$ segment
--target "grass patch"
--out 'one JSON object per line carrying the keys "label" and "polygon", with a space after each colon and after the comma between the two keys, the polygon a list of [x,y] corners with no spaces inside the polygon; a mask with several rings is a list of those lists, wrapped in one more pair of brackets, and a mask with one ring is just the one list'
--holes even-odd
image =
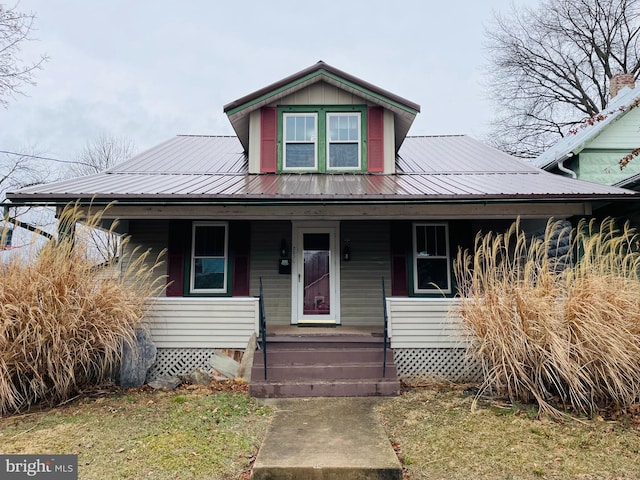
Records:
{"label": "grass patch", "polygon": [[537,419],[536,411],[529,406],[496,402],[479,401],[474,404],[474,397],[465,395],[462,389],[434,388],[413,389],[396,398],[384,402],[377,408],[392,443],[398,444],[407,479],[535,479],[540,478],[564,480],[629,479],[640,479],[640,429],[637,421],[605,421],[601,418],[560,421]]}
{"label": "grass patch", "polygon": [[39,454],[44,453],[79,454],[79,478],[91,480],[148,478],[159,479],[233,479],[244,478],[270,421],[270,410],[244,393],[231,392],[213,393],[206,387],[180,389],[176,392],[132,391],[111,393],[97,398],[86,397],[62,407],[0,419],[0,440],[4,453]]}

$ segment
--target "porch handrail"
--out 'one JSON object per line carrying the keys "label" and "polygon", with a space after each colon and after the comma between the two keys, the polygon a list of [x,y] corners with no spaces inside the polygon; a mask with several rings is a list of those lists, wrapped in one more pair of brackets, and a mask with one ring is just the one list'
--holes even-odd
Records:
{"label": "porch handrail", "polygon": [[382,377],[386,379],[386,362],[388,343],[388,316],[386,300],[385,286],[384,277],[382,277],[382,291],[383,309],[384,317],[383,340],[383,360]]}
{"label": "porch handrail", "polygon": [[267,380],[267,353],[266,330],[266,317],[264,303],[263,286],[262,281],[262,277],[260,277],[259,282],[259,332],[261,348],[262,348],[264,369],[264,379]]}

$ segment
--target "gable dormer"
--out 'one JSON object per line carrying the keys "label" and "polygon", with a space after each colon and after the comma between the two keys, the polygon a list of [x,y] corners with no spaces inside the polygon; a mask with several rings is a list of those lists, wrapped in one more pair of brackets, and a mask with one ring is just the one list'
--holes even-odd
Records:
{"label": "gable dormer", "polygon": [[226,105],[224,109],[249,158],[249,173],[394,173],[396,154],[420,108],[418,105],[339,70],[323,62],[319,62],[308,68]]}

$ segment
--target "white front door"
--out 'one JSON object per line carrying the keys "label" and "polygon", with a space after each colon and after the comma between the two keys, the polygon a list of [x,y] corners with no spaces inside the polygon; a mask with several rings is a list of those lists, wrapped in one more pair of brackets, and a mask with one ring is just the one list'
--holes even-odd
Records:
{"label": "white front door", "polygon": [[339,274],[340,260],[338,244],[339,232],[339,224],[335,222],[312,223],[302,222],[294,222],[293,231],[292,311],[292,324],[340,324]]}

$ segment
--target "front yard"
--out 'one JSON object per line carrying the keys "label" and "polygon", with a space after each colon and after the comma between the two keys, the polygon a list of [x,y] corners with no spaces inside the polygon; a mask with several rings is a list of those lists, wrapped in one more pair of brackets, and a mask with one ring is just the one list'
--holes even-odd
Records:
{"label": "front yard", "polygon": [[[184,387],[172,392],[161,392],[144,389],[129,390],[107,389],[91,393],[60,407],[0,418],[0,442],[2,453],[70,453],[79,454],[79,479],[247,479],[252,462],[271,418],[271,410],[248,396],[242,386],[230,382],[209,387]],[[497,401],[482,401],[473,409],[473,398],[460,387],[434,385],[427,388],[414,388],[395,398],[381,400],[377,412],[404,464],[406,479],[508,479],[619,480],[640,478],[640,415],[625,414],[615,419],[592,418],[560,422],[537,419],[537,407],[519,406]]]}

